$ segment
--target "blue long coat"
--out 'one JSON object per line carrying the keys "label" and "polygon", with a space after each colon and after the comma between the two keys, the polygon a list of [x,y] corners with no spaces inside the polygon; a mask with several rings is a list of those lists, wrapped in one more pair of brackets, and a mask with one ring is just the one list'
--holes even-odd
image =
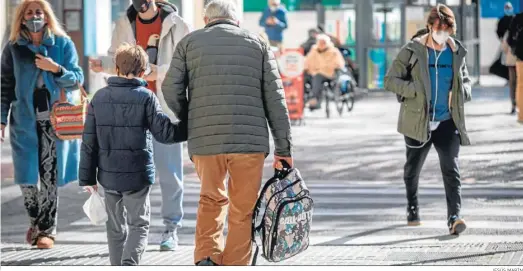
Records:
{"label": "blue long coat", "polygon": [[[33,102],[33,95],[38,77],[41,71],[46,86],[50,92],[51,104],[60,98],[60,90],[64,88],[69,101],[73,100],[72,90],[76,90],[78,82],[83,83],[84,78],[82,70],[78,65],[78,57],[74,44],[69,38],[54,35],[47,30],[41,45],[37,47],[24,37],[20,37],[16,42],[7,44],[2,52],[1,79],[1,122],[7,125],[10,110],[9,125],[10,138],[13,159],[15,180],[16,184],[34,185],[38,183],[39,172],[38,141],[36,129],[36,117]],[[70,141],[56,140],[58,185],[62,186],[78,179],[78,173],[80,149],[80,140]],[[63,67],[63,72],[62,76],[56,76],[52,73],[38,69],[35,64],[35,53],[48,57]]]}

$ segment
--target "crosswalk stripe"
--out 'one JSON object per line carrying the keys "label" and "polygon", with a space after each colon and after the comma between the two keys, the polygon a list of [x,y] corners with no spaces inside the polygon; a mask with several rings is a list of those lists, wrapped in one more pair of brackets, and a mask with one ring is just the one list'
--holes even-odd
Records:
{"label": "crosswalk stripe", "polygon": [[[401,243],[418,244],[443,242],[435,235],[447,233],[445,193],[443,187],[428,187],[424,185],[419,189],[422,227],[405,227],[405,207],[406,203],[404,187],[400,184],[394,185],[345,185],[345,183],[328,182],[328,183],[314,183],[309,186],[315,205],[311,241],[313,245],[327,245],[331,242],[341,242],[347,245],[370,245],[380,243]],[[466,234],[456,240],[452,239],[444,241],[461,243],[491,240],[497,242],[512,242],[523,241],[523,214],[520,209],[523,202],[523,189],[508,189],[498,186],[492,189],[471,187],[463,189],[463,203],[462,214],[467,221],[470,235]],[[180,231],[180,238],[187,244],[192,244],[199,198],[200,186],[198,182],[185,182],[184,187],[184,214],[183,227]],[[90,243],[105,242],[105,230],[103,226],[92,226],[87,218],[83,217],[69,225],[70,229],[59,234],[64,240],[81,242],[86,238],[80,233],[89,228]],[[156,184],[151,193],[151,203],[154,209],[151,215],[151,238],[159,238],[156,230],[164,226],[159,207],[162,203],[160,186]],[[467,216],[473,217],[477,220],[467,220]],[[355,236],[343,239],[346,234]],[[475,204],[481,207],[467,207]],[[504,217],[498,220],[493,217]]]}

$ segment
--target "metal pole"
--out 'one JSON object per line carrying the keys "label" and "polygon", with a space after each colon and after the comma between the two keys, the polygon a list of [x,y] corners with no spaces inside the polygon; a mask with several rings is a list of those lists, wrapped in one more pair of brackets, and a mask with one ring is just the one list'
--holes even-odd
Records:
{"label": "metal pole", "polygon": [[479,38],[480,28],[479,24],[480,20],[480,5],[479,0],[471,3],[477,5],[475,6],[474,23],[475,21],[474,29],[475,33],[474,34],[474,38],[478,41],[475,47],[476,49],[476,53],[475,51],[476,57],[476,64],[475,66],[476,74],[478,77],[478,83],[479,85],[479,80],[481,76],[481,67],[480,69],[481,63],[481,55],[480,53],[481,45],[479,42]]}
{"label": "metal pole", "polygon": [[364,50],[365,45],[363,45],[363,37],[362,35],[364,22],[362,22],[362,18],[364,13],[362,13],[362,5],[361,1],[356,1],[355,4],[356,18],[355,27],[356,31],[355,36],[356,58],[357,64],[359,68],[359,82],[358,82],[361,87],[365,88],[367,87],[366,76],[367,78],[365,64],[366,56]]}
{"label": "metal pole", "polygon": [[321,25],[321,26],[325,28],[326,18],[326,12],[325,8],[322,3],[318,3],[316,4],[317,18],[317,26]]}
{"label": "metal pole", "polygon": [[406,27],[407,22],[406,21],[406,16],[407,4],[403,3],[402,5],[401,3],[401,17],[400,22],[401,26],[401,43],[403,43],[403,44],[407,42],[406,31],[407,30]]}
{"label": "metal pole", "polygon": [[357,61],[359,68],[360,72],[359,83],[364,88],[368,88],[368,60],[367,49],[371,44],[370,38],[372,29],[373,21],[373,0],[366,1],[358,1],[355,3],[356,11],[356,49]]}
{"label": "metal pole", "polygon": [[465,34],[467,30],[468,32],[467,26],[465,22],[466,20],[465,16],[466,16],[466,10],[465,0],[460,0],[459,13],[459,26],[458,24],[459,29],[461,29],[459,37],[464,42],[466,42]]}

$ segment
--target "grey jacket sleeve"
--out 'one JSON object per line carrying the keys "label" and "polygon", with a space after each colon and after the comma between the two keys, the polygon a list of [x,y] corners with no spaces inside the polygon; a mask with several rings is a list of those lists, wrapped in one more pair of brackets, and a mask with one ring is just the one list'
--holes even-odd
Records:
{"label": "grey jacket sleeve", "polygon": [[393,62],[386,75],[384,79],[384,85],[386,90],[390,91],[399,95],[405,98],[412,98],[416,97],[416,93],[414,83],[411,81],[405,80],[408,74],[407,68],[409,64],[409,60],[412,55],[412,52],[404,46],[399,53]]}
{"label": "grey jacket sleeve", "polygon": [[464,102],[470,102],[472,99],[472,92],[471,79],[470,79],[466,62],[465,60],[461,68],[461,73],[463,86],[464,98]]}
{"label": "grey jacket sleeve", "polygon": [[96,126],[96,121],[93,106],[91,102],[88,106],[88,110],[85,123],[84,128],[82,139],[80,159],[79,174],[79,186],[92,186],[97,184],[96,176],[97,172],[98,164],[98,152],[99,148],[97,139]]}
{"label": "grey jacket sleeve", "polygon": [[165,78],[162,84],[162,91],[165,101],[170,109],[173,111],[177,118],[183,122],[187,122],[188,116],[188,102],[187,97],[188,77],[186,63],[186,39],[182,39],[177,46],[171,62],[170,67],[166,74]]}
{"label": "grey jacket sleeve", "polygon": [[146,110],[148,125],[148,127],[152,134],[155,139],[159,142],[165,144],[173,144],[178,142],[182,142],[187,140],[187,129],[186,122],[182,121],[175,124],[172,123],[170,119],[162,110],[159,102],[155,95],[151,94],[147,102],[146,106]]}
{"label": "grey jacket sleeve", "polygon": [[263,46],[262,48],[264,56],[263,63],[263,70],[262,91],[265,114],[269,124],[273,138],[275,147],[275,155],[286,157],[290,157],[292,154],[292,142],[289,115],[285,99],[283,85],[278,68],[275,56],[266,43],[262,42]]}

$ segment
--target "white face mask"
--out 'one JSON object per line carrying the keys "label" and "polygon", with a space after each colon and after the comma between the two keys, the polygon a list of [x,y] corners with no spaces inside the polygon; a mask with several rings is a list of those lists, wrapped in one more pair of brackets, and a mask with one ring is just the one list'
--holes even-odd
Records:
{"label": "white face mask", "polygon": [[274,6],[270,6],[270,10],[273,12],[274,12],[279,8],[275,6]]}
{"label": "white face mask", "polygon": [[450,36],[450,34],[448,32],[440,30],[441,31],[434,31],[432,32],[432,36],[434,40],[435,41],[440,45],[444,44],[448,39]]}

